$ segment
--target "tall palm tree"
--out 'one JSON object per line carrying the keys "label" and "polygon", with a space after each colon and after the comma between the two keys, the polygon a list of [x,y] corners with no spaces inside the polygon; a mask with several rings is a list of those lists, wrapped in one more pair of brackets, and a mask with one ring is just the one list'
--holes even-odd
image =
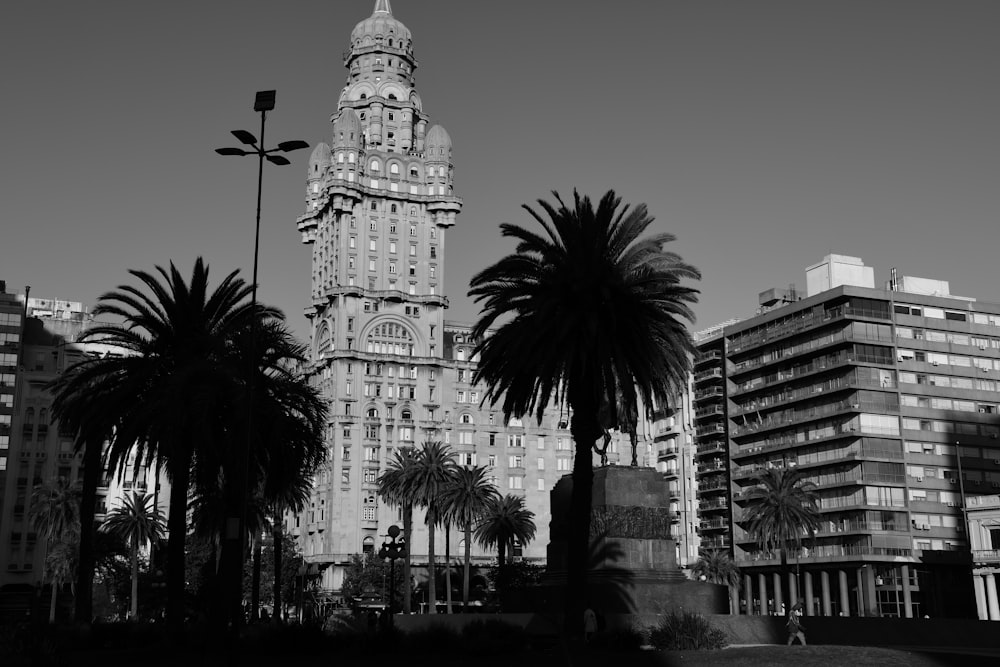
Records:
{"label": "tall palm tree", "polygon": [[137,620],[138,606],[139,552],[142,547],[161,538],[165,530],[165,521],[159,509],[152,505],[153,498],[142,492],[133,492],[132,496],[124,496],[121,505],[111,510],[103,525],[103,529],[117,535],[129,544],[131,568],[131,601],[129,619]]}
{"label": "tall palm tree", "polygon": [[80,533],[80,485],[58,476],[34,488],[30,499],[29,520],[35,532],[43,539],[46,546],[46,571],[49,575],[51,588],[50,623],[55,623],[56,598],[60,584],[70,575],[76,565],[75,552]]}
{"label": "tall palm tree", "polygon": [[730,601],[732,607],[733,597],[733,591],[738,591],[740,583],[740,572],[736,564],[725,550],[719,549],[703,549],[699,549],[699,557],[692,568],[692,573],[698,578],[713,583],[727,586],[730,591]]}
{"label": "tall palm tree", "polygon": [[429,613],[436,614],[436,590],[435,527],[441,523],[441,510],[440,495],[449,484],[456,465],[453,452],[449,446],[437,441],[423,442],[417,453],[416,459],[411,471],[410,482],[417,505],[425,509],[425,523],[428,529],[428,593]]}
{"label": "tall palm tree", "polygon": [[[684,279],[700,279],[699,271],[663,247],[675,238],[666,232],[639,239],[653,221],[643,204],[630,208],[609,190],[595,208],[590,199],[575,192],[571,208],[554,192],[558,206],[538,201],[548,220],[527,205],[523,207],[545,230],[542,235],[513,224],[501,224],[502,235],[517,240],[516,251],[473,277],[469,294],[484,306],[474,330],[480,362],[474,380],[486,384],[485,400],[494,405],[501,401],[505,417],[535,414],[540,421],[549,403],[568,404],[571,411],[571,431],[576,448],[569,525],[566,612],[573,632],[581,633],[585,598],[593,474],[591,448],[603,431],[599,413],[603,406],[610,414],[605,426],[616,426],[641,401],[646,406],[667,404],[672,394],[683,387],[694,348],[684,320],[695,320],[689,304],[696,302],[698,290],[681,284]],[[490,328],[499,320],[505,322],[491,333]]]}
{"label": "tall palm tree", "polygon": [[797,551],[801,549],[803,537],[807,535],[814,536],[819,526],[818,495],[815,484],[805,479],[804,474],[794,468],[768,468],[755,479],[756,486],[752,487],[743,511],[742,520],[762,551],[769,552],[779,551],[782,571],[787,580],[788,570],[787,549],[794,544]]}
{"label": "tall palm tree", "polygon": [[496,548],[498,553],[498,587],[502,596],[507,581],[506,554],[509,547],[512,551],[515,542],[525,545],[535,538],[536,528],[534,521],[534,513],[526,508],[522,497],[509,494],[501,498],[496,497],[490,500],[485,512],[475,530],[475,538],[480,545],[487,549]]}
{"label": "tall palm tree", "polygon": [[483,466],[460,467],[455,470],[451,482],[443,491],[440,496],[442,511],[449,521],[458,525],[464,532],[463,603],[463,608],[467,610],[469,602],[469,595],[471,568],[472,527],[483,517],[493,502],[499,500],[499,493],[487,476],[488,468]]}
{"label": "tall palm tree", "polygon": [[[172,263],[169,270],[157,266],[159,276],[143,271],[129,271],[143,286],[123,285],[101,297],[94,315],[110,315],[114,322],[93,327],[81,335],[81,342],[101,343],[118,354],[82,360],[49,386],[55,394],[54,413],[68,429],[77,433],[77,448],[85,450],[85,491],[79,588],[89,592],[93,576],[93,556],[88,541],[93,523],[93,500],[101,469],[101,444],[108,439],[108,467],[121,473],[132,453],[137,465],[149,466],[158,453],[162,458],[172,489],[168,520],[167,573],[167,617],[173,628],[179,628],[184,614],[184,548],[188,494],[196,452],[206,450],[222,436],[231,387],[226,360],[232,336],[255,318],[264,321],[280,317],[278,311],[249,303],[251,288],[233,272],[210,291],[208,267],[198,257],[188,283]],[[90,610],[78,604],[77,613],[89,618]]]}
{"label": "tall palm tree", "polygon": [[[412,528],[413,508],[418,503],[412,480],[417,458],[417,450],[412,447],[403,447],[395,450],[384,471],[377,480],[379,496],[389,504],[400,508],[402,516],[404,540],[412,541]],[[412,545],[408,545],[403,558],[403,570],[402,577],[405,584],[403,588],[403,613],[411,613],[411,557]]]}

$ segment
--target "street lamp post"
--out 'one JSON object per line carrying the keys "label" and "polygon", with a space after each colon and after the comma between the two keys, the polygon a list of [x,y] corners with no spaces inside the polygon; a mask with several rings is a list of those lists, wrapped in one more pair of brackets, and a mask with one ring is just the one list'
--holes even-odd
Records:
{"label": "street lamp post", "polygon": [[[266,149],[264,145],[266,114],[275,108],[276,90],[257,91],[253,111],[261,113],[259,145],[254,134],[244,130],[235,130],[231,132],[246,148],[225,147],[216,149],[216,153],[226,156],[239,156],[256,155],[258,159],[258,169],[255,232],[251,291],[252,301],[251,308],[253,313],[250,331],[250,365],[248,380],[248,409],[247,440],[238,481],[238,491],[243,500],[238,517],[226,517],[226,536],[237,555],[244,553],[243,544],[247,531],[247,508],[249,500],[249,466],[253,426],[253,396],[257,362],[255,348],[259,250],[263,164],[265,160],[277,166],[284,166],[290,164],[289,160],[276,152],[289,152],[309,147],[306,142],[299,140],[280,142],[276,148]],[[242,620],[242,614],[237,612],[236,597],[241,587],[236,573],[241,573],[242,568],[234,565],[231,582],[233,599],[229,601],[232,605],[228,612],[232,614],[231,621],[234,627]],[[255,616],[259,608],[258,588],[255,581],[252,611]]]}
{"label": "street lamp post", "polygon": [[393,619],[395,596],[394,564],[396,559],[406,556],[406,543],[404,537],[400,537],[401,531],[399,527],[395,525],[391,525],[388,529],[387,539],[382,545],[378,553],[378,557],[383,560],[389,560],[390,564],[390,577],[389,600],[387,627],[391,628],[393,625]]}

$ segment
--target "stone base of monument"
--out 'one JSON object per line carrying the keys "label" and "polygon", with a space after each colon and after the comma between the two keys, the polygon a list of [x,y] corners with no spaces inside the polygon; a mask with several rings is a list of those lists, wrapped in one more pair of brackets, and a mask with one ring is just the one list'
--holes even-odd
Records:
{"label": "stone base of monument", "polygon": [[[651,468],[605,466],[594,470],[591,521],[591,543],[586,600],[588,605],[603,614],[656,614],[679,609],[705,614],[729,613],[728,591],[725,586],[689,580],[677,565],[676,542],[671,536],[671,517],[669,509],[669,488],[661,473]],[[573,480],[568,474],[557,483],[550,494],[552,514],[546,572],[540,589],[533,592],[531,603],[541,610],[561,612],[566,581],[568,522]]]}

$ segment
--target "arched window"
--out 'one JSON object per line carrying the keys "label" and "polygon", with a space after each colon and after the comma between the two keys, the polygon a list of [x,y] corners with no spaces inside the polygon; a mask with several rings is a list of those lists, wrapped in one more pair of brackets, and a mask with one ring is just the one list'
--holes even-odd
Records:
{"label": "arched window", "polygon": [[34,424],[35,412],[33,408],[26,408],[24,415],[24,423],[26,426]]}
{"label": "arched window", "polygon": [[411,167],[409,173],[411,178],[418,178],[418,171],[415,167]]}
{"label": "arched window", "polygon": [[432,167],[428,167],[428,172],[427,170],[428,177],[433,177],[435,174],[435,167],[431,166]]}
{"label": "arched window", "polygon": [[363,545],[362,552],[365,554],[374,554],[374,546],[375,542],[373,537],[369,536],[363,539]]}
{"label": "arched window", "polygon": [[390,165],[390,174],[399,174],[399,168],[398,164],[394,163]]}
{"label": "arched window", "polygon": [[375,171],[375,172],[379,171],[380,167],[379,163],[378,161],[373,159],[370,164],[369,167],[371,171]]}
{"label": "arched window", "polygon": [[522,421],[520,418],[512,417],[509,422],[507,426],[514,427],[519,427],[523,426]]}
{"label": "arched window", "polygon": [[368,335],[366,342],[366,351],[370,353],[383,354],[391,354],[405,356],[412,356],[414,349],[413,339],[408,330],[400,324],[388,322],[374,327]]}
{"label": "arched window", "polygon": [[403,420],[412,420],[412,412],[408,409],[403,409],[400,414],[400,418]]}
{"label": "arched window", "polygon": [[468,413],[463,413],[460,418],[460,423],[463,424],[470,424],[470,425],[474,423],[472,416]]}
{"label": "arched window", "polygon": [[390,93],[388,96],[388,99],[391,100],[397,100],[397,96],[394,94]]}
{"label": "arched window", "polygon": [[348,155],[348,162],[352,164],[355,163],[355,155],[353,152],[349,152]]}
{"label": "arched window", "polygon": [[344,161],[344,154],[343,152],[339,152],[338,155],[337,162],[339,163],[343,163]]}
{"label": "arched window", "polygon": [[466,357],[466,352],[465,348],[460,347],[456,349],[456,360],[464,361]]}
{"label": "arched window", "polygon": [[388,46],[391,47],[393,46],[393,40],[391,37],[388,41]]}
{"label": "arched window", "polygon": [[390,208],[390,212],[393,213],[397,213],[397,205],[395,204],[391,204]]}
{"label": "arched window", "polygon": [[377,419],[379,418],[379,414],[377,409],[373,407],[368,409],[367,413],[367,417],[370,419]]}

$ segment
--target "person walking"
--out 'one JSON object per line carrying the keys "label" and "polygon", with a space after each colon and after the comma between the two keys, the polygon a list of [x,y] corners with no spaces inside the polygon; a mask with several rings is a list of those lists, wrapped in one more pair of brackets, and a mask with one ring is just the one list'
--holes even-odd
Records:
{"label": "person walking", "polygon": [[592,608],[586,607],[584,614],[584,637],[586,642],[589,642],[597,629],[597,619],[596,614]]}
{"label": "person walking", "polygon": [[797,637],[804,647],[806,643],[804,628],[801,623],[802,610],[803,606],[801,602],[798,602],[792,606],[788,613],[787,626],[789,634],[787,645],[791,646]]}

